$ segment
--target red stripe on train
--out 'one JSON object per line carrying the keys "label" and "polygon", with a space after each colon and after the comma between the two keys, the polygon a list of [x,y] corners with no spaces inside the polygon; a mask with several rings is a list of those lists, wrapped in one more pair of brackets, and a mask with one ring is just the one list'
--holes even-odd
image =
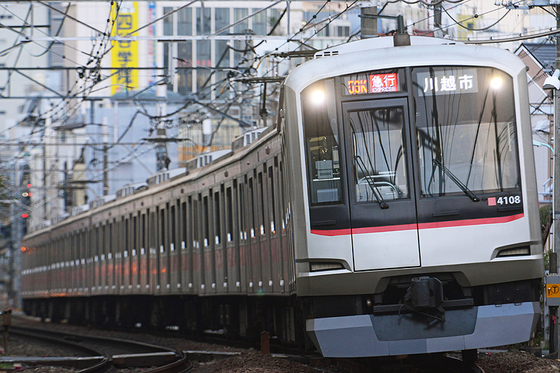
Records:
{"label": "red stripe on train", "polygon": [[[427,223],[418,224],[418,229],[427,229],[442,228],[477,225],[498,224],[510,222],[523,218],[524,214],[523,213],[504,217],[475,219]],[[416,229],[417,225],[415,224],[402,224],[404,225],[399,225],[376,227],[370,227],[350,229],[328,230],[322,230],[312,229],[310,233],[324,236],[334,236],[349,235],[352,233],[357,234],[378,233],[411,230]]]}

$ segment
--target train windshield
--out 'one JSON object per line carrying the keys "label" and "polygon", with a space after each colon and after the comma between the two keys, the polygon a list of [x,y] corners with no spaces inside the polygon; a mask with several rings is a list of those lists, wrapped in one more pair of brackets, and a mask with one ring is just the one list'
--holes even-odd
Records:
{"label": "train windshield", "polygon": [[513,85],[512,78],[499,70],[488,68],[458,67],[423,67],[412,69],[413,91],[417,141],[419,152],[419,164],[421,191],[423,197],[443,196],[449,194],[466,193],[472,200],[477,201],[477,193],[497,192],[520,187]]}
{"label": "train windshield", "polygon": [[311,204],[318,205],[338,203],[342,200],[341,183],[341,175],[339,155],[338,123],[336,119],[336,110],[334,88],[334,83],[331,79],[317,83],[307,88],[302,96],[304,111],[306,157],[307,157]]}
{"label": "train windshield", "polygon": [[383,201],[404,198],[408,198],[406,167],[403,136],[404,128],[404,112],[402,107],[381,107],[348,112],[348,119],[352,130],[354,154],[354,163],[356,178],[356,202],[378,201],[385,208]]}

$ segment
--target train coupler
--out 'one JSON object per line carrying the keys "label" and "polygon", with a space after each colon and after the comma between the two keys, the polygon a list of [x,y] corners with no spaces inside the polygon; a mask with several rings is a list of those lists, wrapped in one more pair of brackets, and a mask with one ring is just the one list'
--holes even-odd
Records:
{"label": "train coupler", "polygon": [[445,321],[445,311],[442,306],[444,299],[443,284],[439,279],[426,276],[413,278],[405,296],[404,297],[404,303],[410,311],[425,315],[434,320]]}

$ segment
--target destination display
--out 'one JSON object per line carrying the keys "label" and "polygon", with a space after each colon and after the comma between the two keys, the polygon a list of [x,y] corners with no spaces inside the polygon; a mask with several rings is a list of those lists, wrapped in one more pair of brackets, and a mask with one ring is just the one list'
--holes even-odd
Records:
{"label": "destination display", "polygon": [[369,73],[357,74],[350,76],[344,78],[345,88],[345,95],[354,95],[378,93],[396,92],[400,92],[399,83],[399,74],[395,72],[389,73]]}
{"label": "destination display", "polygon": [[414,80],[418,88],[418,93],[422,96],[440,95],[454,93],[474,93],[478,92],[477,75],[477,70],[472,68],[458,68],[443,68],[431,69],[431,71],[417,72]]}

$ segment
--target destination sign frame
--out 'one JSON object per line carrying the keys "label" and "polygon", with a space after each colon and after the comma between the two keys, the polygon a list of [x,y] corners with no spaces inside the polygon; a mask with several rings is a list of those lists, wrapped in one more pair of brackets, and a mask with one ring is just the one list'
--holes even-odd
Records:
{"label": "destination sign frame", "polygon": [[476,68],[468,67],[462,67],[454,66],[452,67],[439,67],[433,68],[428,71],[417,71],[413,72],[413,81],[418,90],[420,97],[425,96],[470,93],[478,93],[478,77]]}
{"label": "destination sign frame", "polygon": [[353,96],[371,94],[394,93],[406,92],[406,89],[404,73],[402,69],[390,69],[392,70],[372,71],[349,75],[342,77],[343,91],[343,96]]}

